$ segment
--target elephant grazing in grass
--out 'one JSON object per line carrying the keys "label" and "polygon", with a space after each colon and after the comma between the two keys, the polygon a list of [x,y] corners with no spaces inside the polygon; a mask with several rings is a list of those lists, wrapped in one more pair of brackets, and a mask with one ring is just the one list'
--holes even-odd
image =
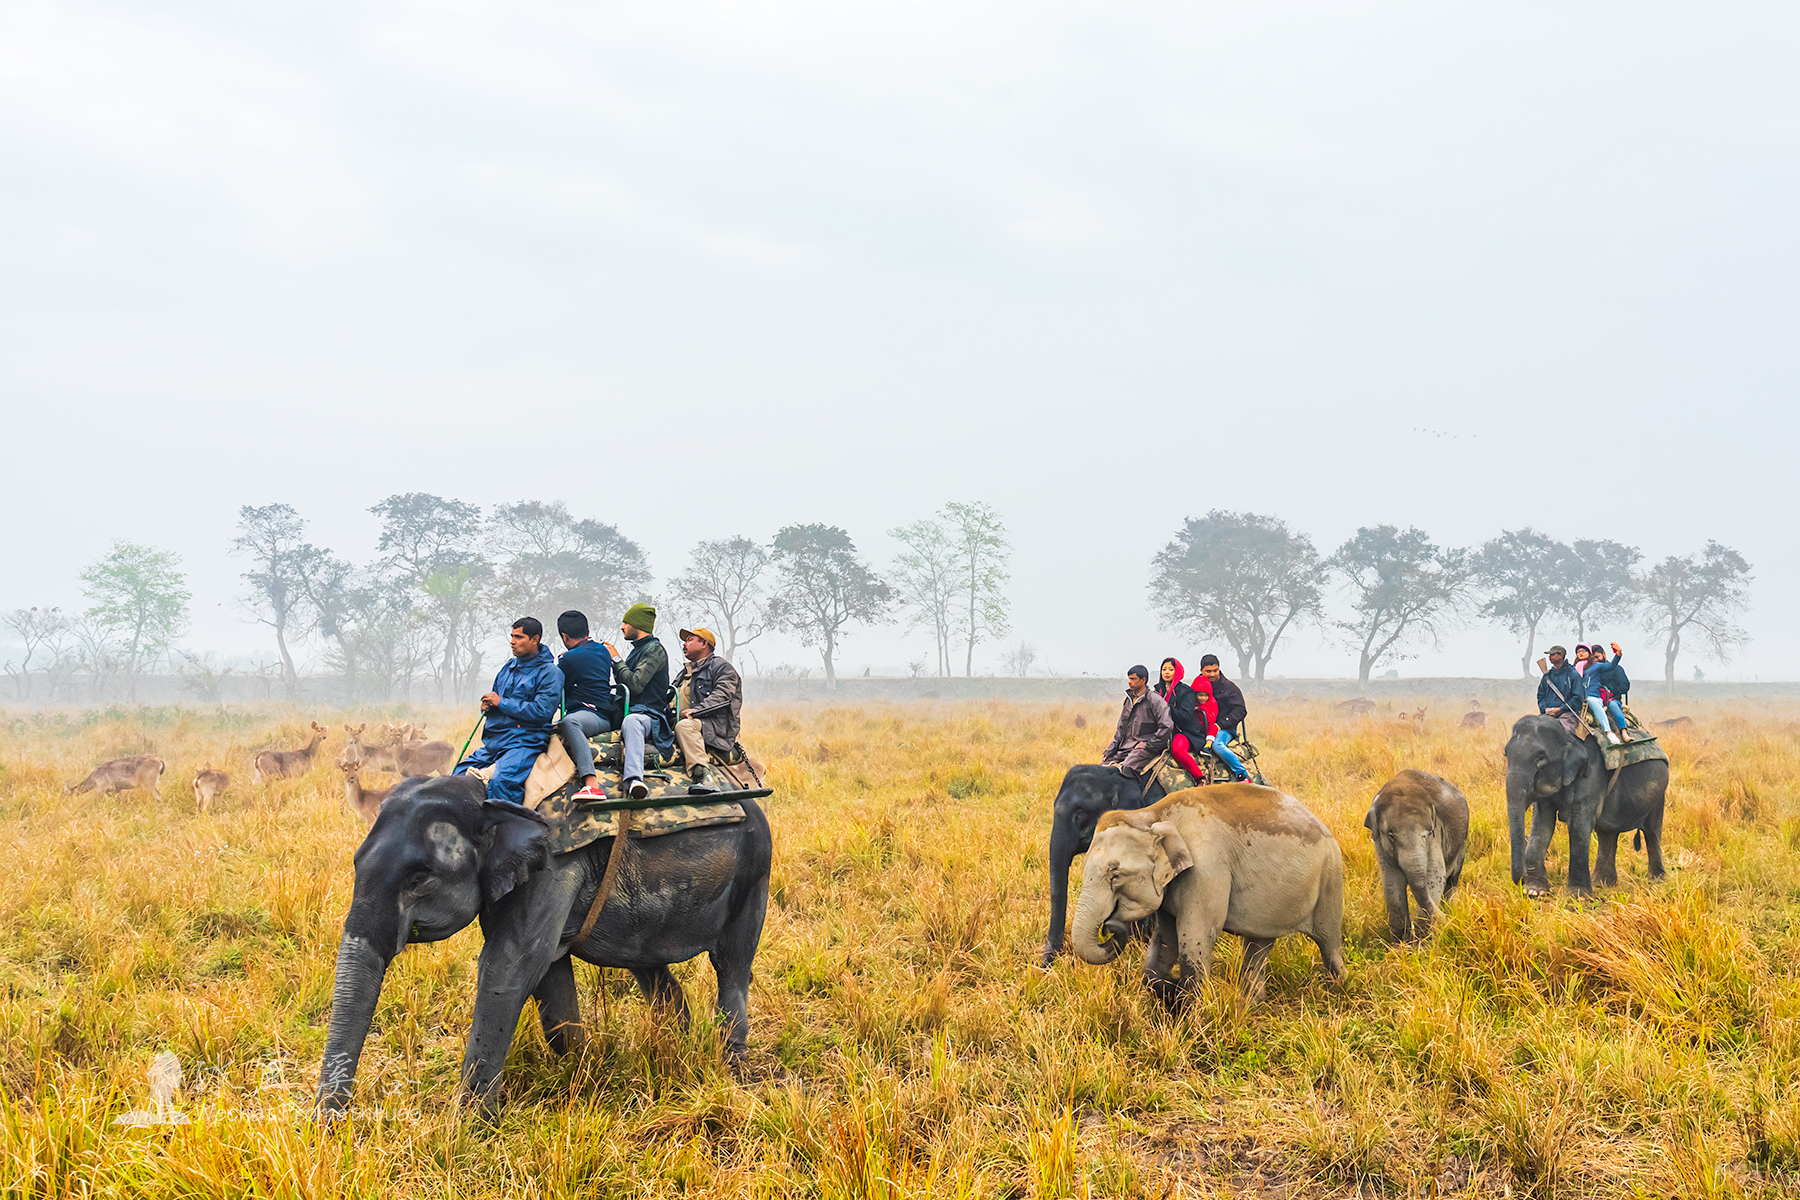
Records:
{"label": "elephant grazing in grass", "polygon": [[[1663,758],[1627,764],[1613,777],[1606,769],[1603,753],[1596,740],[1572,736],[1554,716],[1525,716],[1516,722],[1505,750],[1507,765],[1506,786],[1512,879],[1530,896],[1544,896],[1550,891],[1544,859],[1559,816],[1567,824],[1569,836],[1568,891],[1589,896],[1596,879],[1603,886],[1617,885],[1616,841],[1621,833],[1640,832],[1647,850],[1649,875],[1653,880],[1664,877],[1661,838],[1670,764]],[[1590,854],[1596,833],[1599,837],[1598,856],[1590,875]],[[1525,835],[1525,812],[1534,812],[1528,842]]]}
{"label": "elephant grazing in grass", "polygon": [[479,919],[483,933],[472,1025],[462,1066],[462,1085],[490,1116],[498,1111],[498,1079],[527,995],[534,998],[550,1049],[560,1054],[581,1042],[583,1031],[570,954],[597,965],[631,969],[645,997],[686,1021],[685,998],[668,966],[707,952],[717,975],[718,1009],[725,1021],[728,1053],[742,1054],[748,1031],[748,993],[768,900],[772,837],[766,817],[754,800],[738,800],[747,817],[739,823],[687,829],[632,843],[598,920],[585,940],[576,940],[603,877],[613,838],[554,855],[546,822],[528,809],[485,801],[485,785],[472,776],[411,778],[395,786],[355,856],[355,889],[338,952],[335,987],[317,1098],[320,1114],[333,1116],[349,1105],[358,1064],[390,962],[409,943],[444,940]]}
{"label": "elephant grazing in grass", "polygon": [[[1372,839],[1381,873],[1390,931],[1396,939],[1405,940],[1428,933],[1442,902],[1458,885],[1463,866],[1470,816],[1467,800],[1459,790],[1437,775],[1407,768],[1380,788],[1364,821]],[[1409,911],[1408,889],[1420,908],[1416,921]]]}
{"label": "elephant grazing in grass", "polygon": [[1213,947],[1221,931],[1235,934],[1246,942],[1241,985],[1248,998],[1261,999],[1268,956],[1278,936],[1303,932],[1318,945],[1325,970],[1338,979],[1345,973],[1342,945],[1343,866],[1341,852],[1328,828],[1299,801],[1271,788],[1241,783],[1185,789],[1140,810],[1108,813],[1101,818],[1087,854],[1071,935],[1074,950],[1084,961],[1101,966],[1117,956],[1131,922],[1154,915],[1157,924],[1143,963],[1144,982],[1167,1006],[1178,1007],[1197,980],[1208,977]]}

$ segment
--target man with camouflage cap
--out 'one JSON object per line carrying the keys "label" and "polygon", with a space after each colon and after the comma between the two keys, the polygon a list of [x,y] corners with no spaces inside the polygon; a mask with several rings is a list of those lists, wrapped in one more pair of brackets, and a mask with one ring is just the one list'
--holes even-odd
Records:
{"label": "man with camouflage cap", "polygon": [[672,684],[680,698],[680,719],[675,723],[674,734],[685,760],[691,781],[705,782],[710,750],[728,761],[734,752],[741,726],[742,679],[731,664],[716,654],[716,636],[706,628],[679,631],[686,663]]}

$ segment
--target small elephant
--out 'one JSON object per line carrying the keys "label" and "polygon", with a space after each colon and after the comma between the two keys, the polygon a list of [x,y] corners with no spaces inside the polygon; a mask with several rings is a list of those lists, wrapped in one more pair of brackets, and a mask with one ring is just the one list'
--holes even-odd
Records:
{"label": "small elephant", "polygon": [[[1380,788],[1365,819],[1381,870],[1391,935],[1400,940],[1426,936],[1443,902],[1457,886],[1464,861],[1470,814],[1468,803],[1460,791],[1440,776],[1407,768]],[[1408,887],[1420,910],[1416,921],[1409,912]]]}
{"label": "small elephant", "polygon": [[1253,1001],[1263,996],[1267,959],[1277,936],[1306,933],[1319,947],[1324,968],[1337,979],[1345,974],[1342,947],[1343,869],[1341,851],[1328,828],[1299,801],[1271,788],[1244,783],[1185,789],[1141,810],[1105,813],[1088,850],[1071,932],[1072,947],[1084,961],[1101,966],[1117,956],[1131,923],[1154,914],[1157,925],[1144,961],[1144,983],[1166,1006],[1178,1007],[1195,981],[1208,976],[1214,943],[1222,930],[1245,941],[1241,989]]}

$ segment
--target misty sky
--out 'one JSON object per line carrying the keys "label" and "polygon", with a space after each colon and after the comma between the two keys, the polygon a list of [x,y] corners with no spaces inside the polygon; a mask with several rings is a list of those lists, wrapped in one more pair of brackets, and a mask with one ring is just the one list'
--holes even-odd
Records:
{"label": "misty sky", "polygon": [[[1149,558],[1189,516],[1217,507],[1275,513],[1330,549],[1364,523],[1414,524],[1455,545],[1528,523],[1560,537],[1617,537],[1656,557],[1724,540],[1755,565],[1753,640],[1725,674],[1800,678],[1792,500],[1800,191],[1800,9],[1776,4],[980,4],[14,3],[0,6],[0,380],[8,449],[0,476],[0,606],[82,603],[74,575],[120,537],[178,550],[195,589],[193,646],[258,651],[227,546],[239,504],[291,503],[312,521],[311,537],[360,562],[373,554],[375,500],[415,489],[482,503],[556,497],[638,539],[665,580],[697,540],[816,520],[845,526],[879,565],[893,553],[884,531],[956,499],[990,500],[1014,530],[1015,629],[1061,672],[1105,672],[1192,647],[1158,633],[1145,597]],[[1406,674],[1508,675],[1519,661],[1511,636],[1477,626],[1399,668]],[[1286,674],[1354,674],[1355,656],[1309,629],[1270,668]],[[851,636],[842,669],[897,667],[930,647],[890,629]],[[1661,665],[1643,632],[1611,626],[1647,680]],[[763,643],[759,661],[817,662],[810,650]]]}

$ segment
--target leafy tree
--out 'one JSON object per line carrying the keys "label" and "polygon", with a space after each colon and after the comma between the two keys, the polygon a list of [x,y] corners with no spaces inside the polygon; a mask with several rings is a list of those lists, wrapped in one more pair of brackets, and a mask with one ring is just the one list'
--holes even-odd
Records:
{"label": "leafy tree", "polygon": [[15,675],[15,689],[19,698],[23,699],[31,694],[31,674],[33,662],[40,650],[56,651],[58,644],[68,629],[68,622],[59,607],[32,607],[13,610],[0,617],[0,622],[13,630],[21,640],[24,652],[19,666],[15,671],[9,661],[6,668]]}
{"label": "leafy tree", "polygon": [[1642,557],[1640,550],[1610,540],[1578,539],[1572,545],[1572,556],[1561,576],[1563,600],[1560,610],[1568,613],[1576,623],[1576,641],[1585,642],[1588,637],[1586,630],[1589,620],[1621,615],[1631,611],[1638,597],[1638,581],[1633,570]]}
{"label": "leafy tree", "polygon": [[1710,540],[1699,554],[1668,557],[1648,570],[1640,584],[1638,594],[1639,611],[1647,629],[1665,638],[1665,683],[1673,691],[1675,665],[1685,636],[1690,630],[1723,659],[1733,647],[1747,640],[1747,635],[1732,618],[1748,604],[1748,585],[1753,581],[1750,565],[1737,551]]}
{"label": "leafy tree", "polygon": [[1150,585],[1152,604],[1166,625],[1198,638],[1222,637],[1237,655],[1239,678],[1262,680],[1281,636],[1298,621],[1319,616],[1325,569],[1312,542],[1275,517],[1214,510],[1202,518],[1188,518],[1179,534],[1153,558]]}
{"label": "leafy tree", "polygon": [[1391,525],[1361,528],[1335,551],[1327,565],[1342,577],[1350,594],[1355,618],[1337,623],[1360,653],[1358,681],[1366,686],[1374,666],[1383,659],[1402,657],[1407,643],[1421,634],[1436,639],[1445,622],[1456,615],[1469,585],[1471,568],[1466,551],[1441,549],[1414,526],[1401,532]]}
{"label": "leafy tree", "polygon": [[936,519],[926,518],[888,532],[906,548],[896,559],[893,571],[897,600],[909,609],[907,628],[928,627],[933,632],[937,655],[937,676],[944,677],[951,675],[950,650],[960,589],[957,548],[948,529]]}
{"label": "leafy tree", "polygon": [[494,571],[478,549],[483,529],[480,507],[423,493],[393,494],[368,510],[383,522],[377,550],[384,556],[376,566],[383,583],[402,585],[420,600],[419,609],[435,624],[437,646],[442,652],[435,669],[441,698],[462,694],[480,671],[478,622],[482,613],[482,599]]}
{"label": "leafy tree", "polygon": [[687,568],[672,581],[676,600],[701,613],[723,633],[726,642],[720,653],[728,662],[733,661],[737,648],[757,639],[764,630],[761,613],[764,594],[762,579],[769,564],[769,552],[757,543],[741,535],[726,539],[703,541],[694,546]]}
{"label": "leafy tree", "polygon": [[136,683],[148,664],[166,650],[187,624],[190,595],[179,567],[179,555],[135,543],[116,541],[108,555],[82,570],[83,593],[92,603],[86,615],[93,626],[114,636],[130,699],[136,700]]}
{"label": "leafy tree", "polygon": [[835,655],[846,626],[853,621],[868,624],[884,621],[893,591],[859,559],[852,539],[843,529],[821,524],[785,526],[773,539],[771,559],[779,581],[768,611],[771,623],[795,633],[804,644],[819,647],[829,689],[836,690]]}
{"label": "leafy tree", "polygon": [[302,636],[308,626],[307,587],[309,573],[316,569],[321,552],[303,540],[305,522],[291,506],[282,503],[263,506],[242,506],[239,513],[239,535],[232,541],[232,552],[249,555],[253,568],[241,576],[252,588],[246,600],[261,622],[274,629],[280,661],[280,676],[286,697],[291,700],[298,695],[298,676],[288,638]]}
{"label": "leafy tree", "polygon": [[1002,590],[1010,578],[1008,567],[1010,548],[1005,527],[994,507],[982,502],[949,502],[940,513],[948,528],[955,557],[958,596],[957,630],[966,643],[965,676],[972,676],[972,653],[977,642],[1004,637],[1009,631],[1009,602]]}
{"label": "leafy tree", "polygon": [[1538,625],[1549,614],[1569,607],[1564,583],[1572,574],[1574,555],[1570,547],[1528,527],[1517,531],[1506,531],[1482,546],[1474,560],[1475,579],[1491,594],[1480,610],[1482,615],[1505,625],[1511,632],[1526,636],[1526,646],[1521,660],[1523,677],[1529,679]]}
{"label": "leafy tree", "polygon": [[497,593],[493,599],[508,620],[534,611],[549,629],[558,615],[570,609],[582,610],[598,626],[622,613],[650,577],[647,561],[641,547],[611,524],[573,517],[563,502],[523,501],[494,508],[488,530],[490,553],[496,565]]}

